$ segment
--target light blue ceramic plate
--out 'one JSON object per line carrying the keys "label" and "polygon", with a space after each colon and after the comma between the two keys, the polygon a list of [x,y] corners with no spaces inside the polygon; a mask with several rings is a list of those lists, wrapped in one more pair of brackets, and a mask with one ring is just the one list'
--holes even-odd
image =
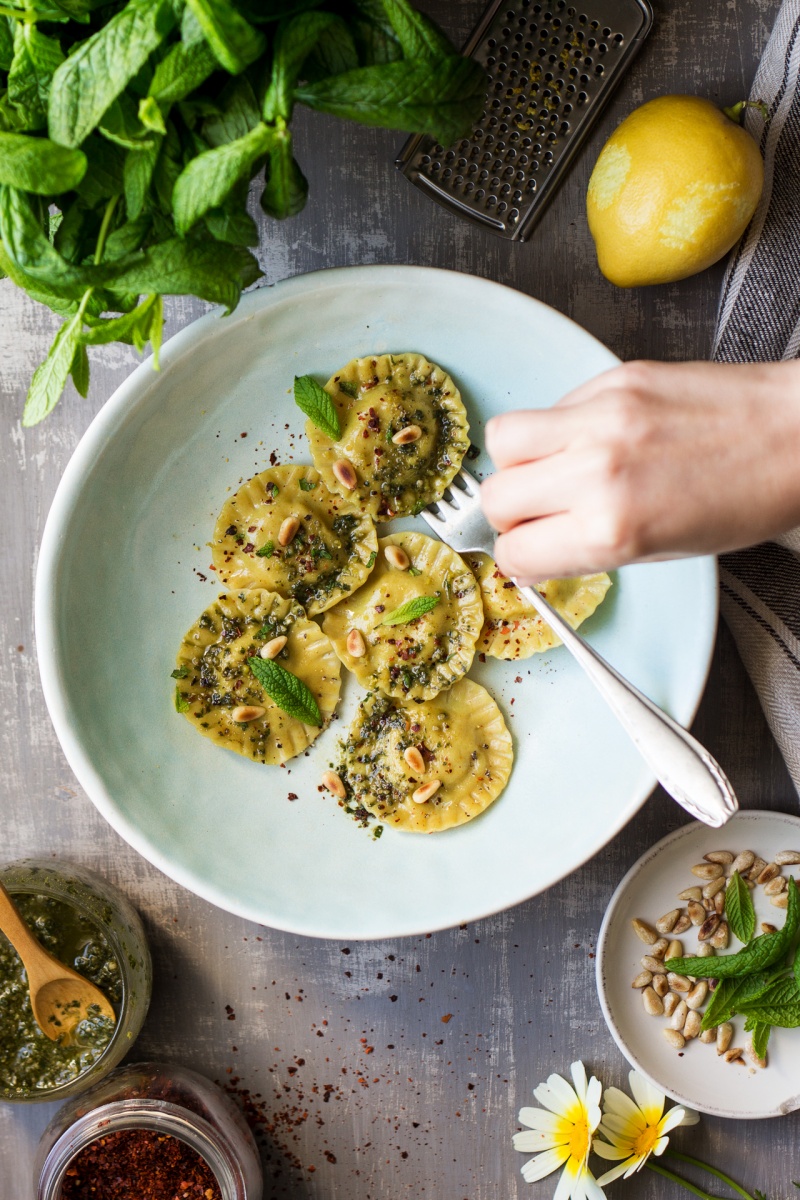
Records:
{"label": "light blue ceramic plate", "polygon": [[[509,407],[546,406],[576,385],[617,362],[607,349],[563,316],[525,295],[478,278],[428,268],[374,266],[319,272],[249,294],[229,319],[210,314],[184,330],[165,347],[160,375],[144,362],[108,401],[83,438],[58,488],[43,539],[35,596],[38,649],[46,700],[65,753],[80,782],[106,819],[143,855],[178,882],[223,908],[296,933],[336,938],[384,938],[453,926],[508,907],[555,883],[595,853],[638,810],[655,781],[608,710],[563,648],[522,663],[477,663],[472,675],[497,697],[514,736],[516,760],[509,788],[483,816],[456,830],[427,837],[386,829],[380,841],[351,821],[317,785],[358,698],[359,688],[348,678],[340,718],[304,756],[281,769],[256,765],[205,740],[174,712],[171,672],[181,635],[216,594],[207,546],[220,505],[241,480],[267,467],[271,455],[308,462],[302,418],[290,399],[294,374],[312,373],[322,381],[349,358],[379,351],[419,350],[453,374],[464,395],[475,443],[482,444],[485,419]],[[712,559],[694,559],[622,570],[608,600],[584,630],[604,656],[679,721],[691,722],[706,679],[716,626],[716,572]],[[490,467],[483,458],[472,464],[477,473]]]}

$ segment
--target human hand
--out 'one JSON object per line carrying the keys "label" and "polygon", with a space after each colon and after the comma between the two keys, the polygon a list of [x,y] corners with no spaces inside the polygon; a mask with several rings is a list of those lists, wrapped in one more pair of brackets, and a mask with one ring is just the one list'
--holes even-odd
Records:
{"label": "human hand", "polygon": [[754,543],[800,524],[800,362],[734,365],[709,363],[664,364],[638,361],[611,369],[571,392],[551,409],[512,411],[489,421],[485,443],[498,471],[482,484],[481,497],[486,516],[499,533],[494,554],[501,570],[525,585],[549,578],[609,570],[630,563],[725,551]]}

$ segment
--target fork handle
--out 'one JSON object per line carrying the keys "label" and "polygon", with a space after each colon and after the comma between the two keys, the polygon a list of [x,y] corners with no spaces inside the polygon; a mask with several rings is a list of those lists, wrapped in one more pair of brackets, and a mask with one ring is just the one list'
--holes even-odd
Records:
{"label": "fork handle", "polygon": [[732,786],[714,757],[688,732],[614,669],[579,635],[566,622],[536,590],[518,585],[520,591],[557,634],[598,688],[665,790],[694,817],[712,827],[719,828],[738,810],[738,804]]}

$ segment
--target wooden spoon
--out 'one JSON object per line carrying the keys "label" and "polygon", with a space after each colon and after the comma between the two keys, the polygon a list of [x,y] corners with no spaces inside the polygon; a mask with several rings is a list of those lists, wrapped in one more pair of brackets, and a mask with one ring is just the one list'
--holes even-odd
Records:
{"label": "wooden spoon", "polygon": [[100,989],[69,967],[59,961],[43,948],[21,916],[5,886],[0,882],[0,928],[17,952],[26,970],[33,1014],[43,1033],[51,1040],[71,1044],[76,1025],[85,1019],[101,1016],[116,1024],[116,1015],[110,1003]]}

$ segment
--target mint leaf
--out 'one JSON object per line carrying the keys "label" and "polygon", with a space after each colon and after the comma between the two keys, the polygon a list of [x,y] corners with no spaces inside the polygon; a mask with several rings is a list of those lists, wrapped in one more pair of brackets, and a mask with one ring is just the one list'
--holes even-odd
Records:
{"label": "mint leaf", "polygon": [[62,147],[46,138],[28,136],[21,134],[0,132],[0,184],[7,184],[23,191],[40,195],[51,195],[72,190],[82,180],[87,164],[86,156],[79,150]]}
{"label": "mint leaf", "polygon": [[175,238],[153,245],[141,256],[133,257],[129,266],[120,266],[113,285],[121,290],[138,293],[193,294],[210,301],[223,304],[229,312],[236,306],[242,289],[259,278],[262,273],[254,257],[244,247],[222,246],[214,241],[199,243]]}
{"label": "mint leaf", "polygon": [[318,486],[318,482],[317,482],[302,478],[299,482],[300,489],[304,492],[308,492],[314,490]]}
{"label": "mint leaf", "polygon": [[308,183],[293,155],[292,146],[292,135],[288,129],[279,129],[275,132],[266,169],[266,185],[261,196],[260,203],[263,210],[270,216],[277,219],[284,219],[299,213],[305,205],[308,193]]}
{"label": "mint leaf", "polygon": [[201,40],[189,45],[182,42],[176,43],[156,66],[148,91],[148,95],[163,105],[171,104],[182,100],[199,87],[218,66],[217,60],[201,35]]}
{"label": "mint leaf", "polygon": [[57,40],[43,34],[32,24],[20,22],[15,25],[13,45],[14,51],[7,81],[7,97],[14,113],[26,129],[37,130],[45,128],[47,124],[47,106],[53,75],[64,60],[64,55]]}
{"label": "mint leaf", "polygon": [[414,620],[435,608],[440,602],[440,597],[420,596],[411,599],[383,617],[381,625],[395,626],[408,623]]}
{"label": "mint leaf", "polygon": [[24,427],[30,427],[39,423],[52,411],[62,394],[72,367],[82,323],[82,316],[78,313],[59,328],[46,359],[37,367],[30,384],[23,412],[22,423]]}
{"label": "mint leaf", "polygon": [[771,1031],[771,1027],[768,1023],[758,1022],[754,1027],[752,1033],[752,1041],[753,1049],[757,1056],[761,1058],[765,1057],[770,1036]]}
{"label": "mint leaf", "polygon": [[373,551],[370,555],[367,561],[366,565],[367,569],[372,569],[376,563],[377,557],[377,552]]}
{"label": "mint leaf", "polygon": [[749,943],[754,934],[756,916],[750,890],[736,870],[732,875],[725,894],[725,902],[726,914],[729,926],[736,937],[745,944]]}
{"label": "mint leaf", "polygon": [[90,367],[86,347],[78,340],[75,348],[72,362],[70,368],[70,374],[74,385],[79,394],[85,399],[88,395],[90,380]]}
{"label": "mint leaf", "polygon": [[102,319],[87,317],[87,327],[79,336],[79,341],[85,345],[99,345],[117,341],[133,345],[141,352],[150,337],[151,329],[160,305],[160,296],[150,295],[139,305],[130,312],[119,317]]}
{"label": "mint leaf", "polygon": [[337,441],[341,434],[341,428],[338,414],[328,393],[308,374],[294,379],[294,397],[295,403],[325,435]]}
{"label": "mint leaf", "polygon": [[429,18],[418,12],[405,0],[382,0],[382,7],[400,44],[406,58],[429,59],[433,62],[452,55],[452,47],[447,38]]}
{"label": "mint leaf", "polygon": [[339,380],[337,385],[340,390],[355,400],[359,394],[359,388],[357,384],[353,382]]}
{"label": "mint leaf", "polygon": [[280,23],[275,40],[273,58],[272,77],[264,99],[263,110],[264,119],[271,122],[280,117],[287,121],[291,116],[293,103],[293,91],[305,61],[326,28],[337,19],[334,14],[321,12],[306,12]]}
{"label": "mint leaf", "polygon": [[187,0],[187,7],[197,20],[210,47],[220,65],[236,76],[261,55],[265,47],[265,37],[251,25],[228,0]]}
{"label": "mint leaf", "polygon": [[171,673],[171,678],[178,679],[186,678],[189,674],[189,668],[185,663],[179,667],[174,669]]}
{"label": "mint leaf", "polygon": [[189,701],[184,696],[181,692],[179,687],[176,684],[174,702],[176,711],[180,713],[188,711],[190,707]]}
{"label": "mint leaf", "polygon": [[295,675],[274,661],[251,656],[248,661],[252,672],[268,696],[284,711],[292,717],[312,726],[322,726],[323,720],[317,702],[307,685]]}
{"label": "mint leaf", "polygon": [[270,540],[263,546],[256,551],[256,556],[267,558],[271,558],[274,552],[275,546],[274,541]]}
{"label": "mint leaf", "polygon": [[262,123],[243,137],[200,153],[188,163],[175,182],[172,200],[175,225],[178,232],[184,234],[211,209],[222,204],[233,188],[240,180],[249,178],[252,167],[269,149],[275,137],[274,132]]}
{"label": "mint leaf", "polygon": [[422,573],[421,571],[413,566],[408,567],[409,573],[413,577],[419,577]]}

